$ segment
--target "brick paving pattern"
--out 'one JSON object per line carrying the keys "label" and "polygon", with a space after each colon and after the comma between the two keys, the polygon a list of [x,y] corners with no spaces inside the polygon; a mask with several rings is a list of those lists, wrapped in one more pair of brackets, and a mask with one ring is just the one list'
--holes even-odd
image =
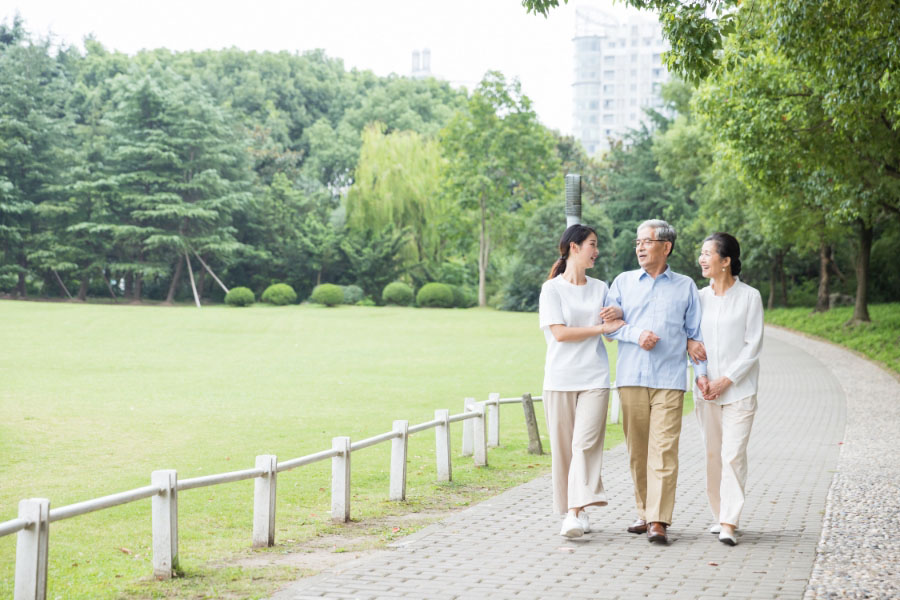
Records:
{"label": "brick paving pattern", "polygon": [[804,350],[800,337],[766,335],[762,359],[758,410],[749,447],[750,459],[748,493],[737,547],[727,547],[706,531],[712,520],[705,497],[704,454],[694,415],[685,416],[680,448],[680,470],[675,511],[668,547],[648,543],[645,536],[628,534],[625,529],[635,517],[632,487],[624,444],[605,454],[604,484],[611,501],[608,507],[591,509],[592,527],[599,531],[571,541],[558,536],[560,518],[552,514],[549,476],[544,476],[456,514],[394,544],[390,553],[364,558],[295,583],[275,595],[272,600],[306,600],[312,598],[418,598],[422,599],[531,598],[677,599],[682,598],[803,598],[814,565],[829,488],[838,461],[846,416],[845,393],[831,371]]}

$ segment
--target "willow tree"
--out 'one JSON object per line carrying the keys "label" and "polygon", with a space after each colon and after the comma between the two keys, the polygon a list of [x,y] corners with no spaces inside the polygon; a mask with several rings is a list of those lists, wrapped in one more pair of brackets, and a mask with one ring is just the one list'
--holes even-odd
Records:
{"label": "willow tree", "polygon": [[440,263],[443,258],[441,226],[449,216],[452,207],[449,201],[439,193],[440,173],[442,164],[441,151],[438,142],[412,131],[403,131],[387,134],[384,124],[374,123],[365,128],[362,135],[362,147],[352,186],[346,195],[347,225],[351,231],[366,234],[379,232],[391,224],[398,230],[409,230],[409,240],[402,251],[405,269],[417,264],[431,265]]}

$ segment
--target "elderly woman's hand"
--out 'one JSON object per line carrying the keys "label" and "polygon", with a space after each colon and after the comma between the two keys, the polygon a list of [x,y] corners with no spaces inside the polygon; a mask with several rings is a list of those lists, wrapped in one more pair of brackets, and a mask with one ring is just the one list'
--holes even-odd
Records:
{"label": "elderly woman's hand", "polygon": [[704,394],[704,398],[708,400],[712,400],[716,399],[723,394],[732,382],[728,377],[723,376],[714,380],[709,383],[707,393]]}
{"label": "elderly woman's hand", "polygon": [[687,351],[692,360],[696,363],[704,361],[708,358],[707,357],[704,344],[699,341],[691,339],[687,339]]}

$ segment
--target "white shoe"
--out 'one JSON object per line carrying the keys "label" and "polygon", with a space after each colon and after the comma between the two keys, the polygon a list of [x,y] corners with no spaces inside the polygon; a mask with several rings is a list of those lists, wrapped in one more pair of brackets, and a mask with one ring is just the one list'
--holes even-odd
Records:
{"label": "white shoe", "polygon": [[591,528],[590,519],[588,514],[585,510],[581,510],[577,516],[578,519],[581,523],[584,534],[591,532]]}
{"label": "white shoe", "polygon": [[714,524],[708,530],[710,534],[712,534],[716,535],[720,533],[722,529],[720,524]]}
{"label": "white shoe", "polygon": [[731,546],[735,546],[737,542],[735,536],[722,531],[720,532],[718,537],[719,541],[727,545]]}
{"label": "white shoe", "polygon": [[563,521],[562,526],[560,531],[560,535],[569,538],[577,538],[583,536],[585,532],[584,528],[580,519],[570,513],[567,513]]}

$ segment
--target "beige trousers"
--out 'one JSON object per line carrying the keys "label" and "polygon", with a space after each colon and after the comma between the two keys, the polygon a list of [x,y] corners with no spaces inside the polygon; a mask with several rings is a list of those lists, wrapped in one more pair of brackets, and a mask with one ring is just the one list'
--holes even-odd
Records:
{"label": "beige trousers", "polygon": [[609,389],[594,389],[585,391],[543,391],[543,403],[550,440],[552,463],[553,506],[556,513],[564,514],[570,509],[593,505],[602,506],[608,504],[602,481],[601,472],[609,394]]}
{"label": "beige trousers", "polygon": [[745,498],[745,487],[747,476],[747,446],[757,406],[757,397],[753,395],[736,402],[723,405],[703,400],[700,396],[695,396],[695,410],[706,451],[706,479],[709,504],[715,522],[738,526]]}
{"label": "beige trousers", "polygon": [[629,453],[630,468],[633,481],[638,518],[651,522],[672,523],[678,468],[678,448],[681,429],[684,393],[680,390],[628,386],[618,388],[623,412],[623,428]]}

